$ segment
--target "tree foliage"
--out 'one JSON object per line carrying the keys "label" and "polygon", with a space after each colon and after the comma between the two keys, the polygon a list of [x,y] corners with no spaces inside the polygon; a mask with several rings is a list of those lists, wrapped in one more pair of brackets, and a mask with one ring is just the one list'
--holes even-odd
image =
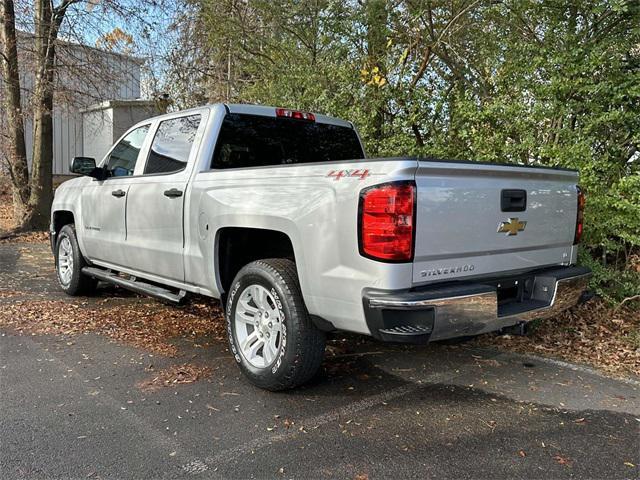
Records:
{"label": "tree foliage", "polygon": [[[324,112],[352,120],[360,130],[369,154],[382,156],[415,154],[511,163],[578,168],[588,198],[584,244],[590,256],[583,261],[595,265],[598,291],[619,298],[640,292],[637,263],[640,242],[640,3],[628,0],[366,0],[192,0],[188,42],[193,51],[200,51],[208,68],[190,88],[196,98],[269,104]],[[184,73],[189,68],[179,64],[175,68]]]}

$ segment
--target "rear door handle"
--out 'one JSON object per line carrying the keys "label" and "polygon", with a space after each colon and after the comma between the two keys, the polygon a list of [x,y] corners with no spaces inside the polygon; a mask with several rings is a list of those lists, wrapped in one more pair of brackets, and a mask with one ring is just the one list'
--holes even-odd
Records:
{"label": "rear door handle", "polygon": [[183,194],[183,192],[175,188],[172,188],[172,189],[164,191],[164,195],[170,198],[174,198],[181,197]]}
{"label": "rear door handle", "polygon": [[119,189],[117,190],[113,190],[111,194],[115,197],[119,197],[117,198],[123,197],[127,194],[126,193],[124,190]]}

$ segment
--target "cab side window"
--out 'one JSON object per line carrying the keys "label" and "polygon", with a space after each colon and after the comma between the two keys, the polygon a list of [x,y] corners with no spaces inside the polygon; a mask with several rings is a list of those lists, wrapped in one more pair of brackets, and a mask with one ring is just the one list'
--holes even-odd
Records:
{"label": "cab side window", "polygon": [[144,171],[144,175],[174,173],[182,170],[186,167],[194,142],[201,118],[199,114],[165,120],[160,123],[151,145],[148,159]]}
{"label": "cab side window", "polygon": [[124,137],[112,150],[107,160],[106,165],[107,170],[110,177],[131,176],[134,170],[137,159],[149,129],[149,125],[144,125],[133,130]]}

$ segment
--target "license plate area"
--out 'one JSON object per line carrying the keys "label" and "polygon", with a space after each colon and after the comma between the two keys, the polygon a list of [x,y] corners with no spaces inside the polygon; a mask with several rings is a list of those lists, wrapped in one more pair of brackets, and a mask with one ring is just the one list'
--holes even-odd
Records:
{"label": "license plate area", "polygon": [[545,307],[546,302],[534,297],[535,275],[526,275],[487,282],[496,288],[496,294],[498,306],[497,311],[498,317],[508,316],[537,308]]}

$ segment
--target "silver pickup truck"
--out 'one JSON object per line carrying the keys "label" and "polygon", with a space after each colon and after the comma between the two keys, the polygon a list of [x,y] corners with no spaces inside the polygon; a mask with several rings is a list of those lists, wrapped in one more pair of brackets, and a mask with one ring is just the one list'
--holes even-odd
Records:
{"label": "silver pickup truck", "polygon": [[551,315],[578,303],[591,271],[575,265],[582,228],[583,196],[578,186],[578,174],[571,170],[417,158],[368,159],[354,126],[349,122],[317,114],[260,106],[217,104],[148,119],[130,128],[97,165],[93,158],[75,157],[70,168],[82,176],[63,183],[55,192],[50,229],[59,286],[70,295],[88,294],[100,280],[178,303],[190,292],[219,299],[224,303],[230,348],[243,373],[256,385],[271,390],[291,388],[309,380],[322,365],[326,331],[346,330],[388,341],[420,343],[496,331]]}

